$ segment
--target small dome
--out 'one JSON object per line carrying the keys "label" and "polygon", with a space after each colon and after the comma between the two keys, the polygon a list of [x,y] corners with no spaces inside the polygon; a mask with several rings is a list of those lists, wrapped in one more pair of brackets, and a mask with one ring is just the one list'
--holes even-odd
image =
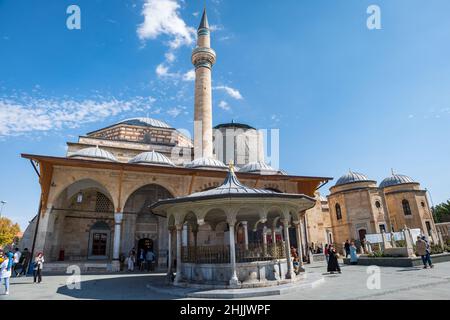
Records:
{"label": "small dome", "polygon": [[109,152],[105,150],[101,149],[97,146],[98,147],[90,147],[82,149],[79,150],[68,156],[70,158],[89,158],[103,160],[117,162],[117,160],[112,153]]}
{"label": "small dome", "polygon": [[405,175],[397,174],[392,174],[392,176],[388,177],[381,182],[379,186],[380,188],[384,188],[396,185],[412,183],[416,183],[413,179]]}
{"label": "small dome", "polygon": [[204,157],[200,158],[198,158],[193,160],[193,161],[186,164],[185,165],[186,168],[200,168],[227,169],[228,167],[222,162],[216,159]]}
{"label": "small dome", "polygon": [[138,154],[138,155],[129,161],[129,163],[134,164],[156,165],[159,165],[174,166],[174,163],[168,158],[164,155],[160,153],[153,151],[151,152],[146,152]]}
{"label": "small dome", "polygon": [[340,177],[337,181],[335,185],[336,186],[342,185],[350,183],[366,181],[369,181],[368,177],[365,175],[360,173],[354,172],[352,172],[351,169],[348,173]]}
{"label": "small dome", "polygon": [[241,173],[248,173],[267,174],[281,174],[286,175],[283,171],[275,169],[264,162],[262,161],[258,161],[256,162],[252,162],[245,165],[239,169],[240,174]]}

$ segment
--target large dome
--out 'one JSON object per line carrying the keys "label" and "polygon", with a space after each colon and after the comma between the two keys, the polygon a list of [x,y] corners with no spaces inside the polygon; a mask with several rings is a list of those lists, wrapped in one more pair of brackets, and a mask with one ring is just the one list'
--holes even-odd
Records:
{"label": "large dome", "polygon": [[204,157],[203,158],[199,158],[194,160],[193,161],[186,164],[185,165],[186,168],[201,168],[222,169],[227,169],[228,167],[222,162],[216,159]]}
{"label": "large dome", "polygon": [[134,164],[156,165],[174,166],[174,163],[168,158],[164,155],[160,153],[153,151],[151,152],[146,152],[138,154],[138,155],[129,161],[129,163]]}
{"label": "large dome", "polygon": [[117,160],[112,153],[109,152],[105,150],[101,149],[97,146],[98,147],[90,147],[82,149],[79,150],[68,156],[70,158],[88,158],[93,159],[110,161],[117,162]]}
{"label": "large dome", "polygon": [[168,124],[160,120],[155,119],[146,117],[139,117],[135,118],[132,118],[121,121],[116,124],[124,124],[136,126],[148,126],[160,128],[173,128]]}
{"label": "large dome", "polygon": [[252,162],[245,165],[239,169],[240,174],[241,173],[247,173],[266,174],[281,174],[285,175],[285,174],[282,170],[277,170],[262,161],[258,161],[256,162]]}
{"label": "large dome", "polygon": [[352,183],[356,182],[369,181],[368,177],[365,175],[360,173],[354,172],[350,170],[348,173],[340,177],[337,181],[335,185],[336,186]]}
{"label": "large dome", "polygon": [[384,188],[396,185],[414,183],[418,183],[408,176],[400,174],[392,174],[392,176],[388,177],[381,182],[379,186],[380,188]]}

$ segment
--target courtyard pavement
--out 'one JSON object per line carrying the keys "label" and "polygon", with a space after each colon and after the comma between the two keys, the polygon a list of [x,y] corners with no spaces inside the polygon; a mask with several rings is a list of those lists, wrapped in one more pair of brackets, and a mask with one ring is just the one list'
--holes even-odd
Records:
{"label": "courtyard pavement", "polygon": [[[367,273],[367,266],[342,266],[342,274],[330,275],[326,273],[326,266],[322,261],[306,266],[307,272],[323,275],[324,281],[318,286],[279,296],[260,297],[255,299],[293,299],[304,300],[311,299],[315,300],[342,299],[348,300],[353,299],[441,299],[450,300],[450,262],[436,264],[435,269],[380,267],[380,289],[368,289],[367,280],[371,275]],[[51,274],[44,275],[42,284],[34,284],[31,277],[11,278],[10,296],[3,296],[3,285],[0,289],[0,300],[7,299],[57,300],[84,299],[135,300],[180,299],[184,289],[178,288],[173,288],[171,293],[163,292],[152,288],[164,285],[165,278],[163,273],[146,274],[142,273],[118,273],[113,274],[81,274],[81,289],[69,289],[66,284],[68,275],[62,274]]]}

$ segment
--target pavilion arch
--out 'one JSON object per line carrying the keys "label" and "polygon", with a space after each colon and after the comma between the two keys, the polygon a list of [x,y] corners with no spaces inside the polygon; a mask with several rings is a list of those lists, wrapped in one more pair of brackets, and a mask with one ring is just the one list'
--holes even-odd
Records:
{"label": "pavilion arch", "polygon": [[82,178],[84,179],[77,180],[71,183],[68,183],[63,186],[57,188],[50,199],[50,196],[47,203],[52,204],[60,208],[66,200],[67,202],[81,191],[91,189],[95,190],[101,193],[109,199],[115,209],[117,206],[117,202],[108,188],[103,184],[93,179],[89,178]]}

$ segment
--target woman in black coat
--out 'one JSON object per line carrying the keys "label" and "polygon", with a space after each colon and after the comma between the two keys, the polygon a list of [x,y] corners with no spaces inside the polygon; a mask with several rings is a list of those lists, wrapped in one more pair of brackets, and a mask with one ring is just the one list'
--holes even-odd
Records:
{"label": "woman in black coat", "polygon": [[333,245],[330,245],[329,248],[329,258],[327,267],[327,271],[331,273],[332,274],[337,271],[337,272],[341,273],[341,268],[340,270],[339,264],[337,258],[337,254],[336,250]]}

